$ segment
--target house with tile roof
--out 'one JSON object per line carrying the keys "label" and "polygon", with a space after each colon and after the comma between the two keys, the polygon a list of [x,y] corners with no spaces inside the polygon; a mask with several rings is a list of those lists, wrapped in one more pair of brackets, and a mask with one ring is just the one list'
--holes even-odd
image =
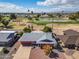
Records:
{"label": "house with tile roof", "polygon": [[61,40],[65,47],[69,48],[70,49],[75,49],[75,47],[78,47],[79,49],[79,32],[72,30],[66,30],[65,32],[64,30],[64,35],[58,35],[57,38],[59,38]]}
{"label": "house with tile roof", "polygon": [[20,42],[24,45],[40,45],[43,44],[41,45],[46,44],[50,44],[56,46],[57,44],[56,40],[55,39],[52,34],[53,33],[49,33],[39,32],[33,32],[29,33],[24,33],[22,37],[20,38],[18,42]]}
{"label": "house with tile roof", "polygon": [[72,36],[73,35],[79,35],[79,32],[76,31],[71,29],[67,29],[69,30],[64,31],[64,35]]}

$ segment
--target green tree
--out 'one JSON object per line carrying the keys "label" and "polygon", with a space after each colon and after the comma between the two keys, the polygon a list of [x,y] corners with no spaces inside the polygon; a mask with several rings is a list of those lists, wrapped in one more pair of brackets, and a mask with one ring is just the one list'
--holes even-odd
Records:
{"label": "green tree", "polygon": [[16,19],[18,17],[14,14],[11,14],[10,17],[10,19]]}
{"label": "green tree", "polygon": [[38,21],[39,19],[40,18],[36,18],[34,19]]}
{"label": "green tree", "polygon": [[0,23],[2,20],[2,16],[0,14]]}
{"label": "green tree", "polygon": [[4,26],[6,29],[8,25],[10,21],[11,20],[2,20],[1,22]]}
{"label": "green tree", "polygon": [[28,20],[32,20],[32,16],[31,18],[29,15]]}
{"label": "green tree", "polygon": [[42,15],[39,14],[37,14],[37,18],[38,18]]}
{"label": "green tree", "polygon": [[17,32],[17,36],[21,37],[23,34],[22,30],[21,32]]}
{"label": "green tree", "polygon": [[79,18],[79,12],[76,12],[75,15],[76,18]]}
{"label": "green tree", "polygon": [[3,48],[3,52],[4,54],[8,54],[9,52],[10,51],[6,49],[8,48]]}
{"label": "green tree", "polygon": [[23,30],[24,32],[28,33],[32,31],[30,28],[25,27]]}
{"label": "green tree", "polygon": [[74,16],[76,15],[71,15],[70,14],[69,19],[77,21],[76,20],[78,19]]}
{"label": "green tree", "polygon": [[62,15],[59,13],[57,13],[57,16],[60,18]]}
{"label": "green tree", "polygon": [[49,17],[53,18],[54,17],[53,14],[48,14]]}
{"label": "green tree", "polygon": [[52,29],[49,27],[45,26],[43,30],[45,32],[52,32]]}

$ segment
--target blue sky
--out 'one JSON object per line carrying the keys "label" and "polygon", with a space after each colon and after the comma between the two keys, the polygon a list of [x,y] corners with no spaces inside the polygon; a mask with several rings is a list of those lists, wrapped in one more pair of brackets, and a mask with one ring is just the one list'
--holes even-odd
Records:
{"label": "blue sky", "polygon": [[72,11],[70,12],[75,11],[79,11],[79,0],[0,0],[0,12],[27,12],[28,9],[33,10],[35,12],[53,12],[66,11]]}
{"label": "blue sky", "polygon": [[[40,0],[0,0],[0,2],[7,2],[8,3],[16,4],[16,5],[25,6],[25,7],[32,7],[33,6],[35,7],[36,6],[36,2]],[[40,1],[41,1],[41,0]]]}

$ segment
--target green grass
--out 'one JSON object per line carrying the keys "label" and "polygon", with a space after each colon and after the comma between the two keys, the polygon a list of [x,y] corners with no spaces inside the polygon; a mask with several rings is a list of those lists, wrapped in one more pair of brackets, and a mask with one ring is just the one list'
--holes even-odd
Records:
{"label": "green grass", "polygon": [[10,20],[10,17],[3,17],[3,19],[8,20]]}
{"label": "green grass", "polygon": [[79,22],[75,21],[76,22],[53,22],[51,23],[63,24],[79,24]]}
{"label": "green grass", "polygon": [[39,25],[45,25],[50,23],[52,22],[42,21],[32,21],[32,23]]}
{"label": "green grass", "polygon": [[63,24],[79,24],[79,21],[75,21],[65,22],[50,22],[42,20],[37,20],[39,21],[33,20],[32,23],[39,25],[44,25],[52,23]]}

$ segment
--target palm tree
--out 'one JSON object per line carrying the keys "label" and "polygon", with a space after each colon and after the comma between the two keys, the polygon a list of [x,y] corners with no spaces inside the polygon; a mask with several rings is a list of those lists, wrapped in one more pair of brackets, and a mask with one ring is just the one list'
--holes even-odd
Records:
{"label": "palm tree", "polygon": [[31,11],[31,15],[32,14],[35,12]]}
{"label": "palm tree", "polygon": [[30,12],[29,8],[28,11],[29,12]]}

